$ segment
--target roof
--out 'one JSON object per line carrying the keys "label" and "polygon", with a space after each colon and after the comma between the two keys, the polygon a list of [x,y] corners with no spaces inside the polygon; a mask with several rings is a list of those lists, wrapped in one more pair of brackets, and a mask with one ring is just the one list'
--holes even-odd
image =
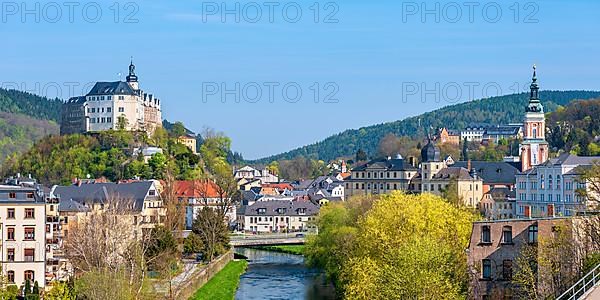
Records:
{"label": "roof", "polygon": [[193,198],[220,198],[221,196],[218,191],[219,189],[217,185],[213,181],[209,180],[189,180],[185,181],[175,181],[175,192],[177,196]]}
{"label": "roof", "polygon": [[431,180],[443,180],[453,178],[461,180],[469,180],[473,179],[473,178],[468,170],[464,168],[460,167],[456,167],[452,166],[453,167],[449,167],[441,169],[437,174],[433,176]]}
{"label": "roof", "polygon": [[516,199],[516,191],[505,187],[497,187],[493,188],[485,194],[490,194],[495,201],[499,201],[512,200]]}
{"label": "roof", "polygon": [[293,188],[290,183],[267,183],[260,185],[264,188],[274,188],[278,189],[282,191],[286,189],[289,190],[293,190]]}
{"label": "roof", "polygon": [[70,201],[74,201],[84,205],[91,203],[105,203],[111,200],[112,197],[117,197],[123,199],[132,199],[134,202],[134,209],[140,211],[143,207],[143,202],[149,197],[148,193],[153,185],[153,181],[137,181],[139,182],[121,183],[94,183],[66,186],[55,186],[53,190],[53,195],[60,197],[59,209],[71,207]]}
{"label": "roof", "polygon": [[[309,201],[289,201],[276,200],[272,201],[259,201],[250,206],[246,207],[245,216],[260,216],[265,215],[270,216],[283,215],[287,216],[310,215],[314,215],[318,214],[319,207]],[[277,209],[285,209],[285,213],[279,213]],[[262,214],[259,214],[259,209],[263,209],[266,211]],[[300,213],[301,209],[306,211],[302,214]]]}
{"label": "roof", "polygon": [[[513,184],[516,182],[515,177],[519,172],[519,169],[510,164],[506,162],[475,161],[471,161],[471,168],[473,168],[483,180],[485,184]],[[459,167],[467,168],[469,162],[465,161],[455,162],[452,166]]]}
{"label": "roof", "polygon": [[395,158],[391,159],[381,158],[379,159],[372,160],[351,170],[354,171],[363,171],[369,168],[374,167],[378,167],[383,168],[389,171],[405,171],[409,170],[412,171],[416,171],[417,169],[409,163],[403,159],[399,159]]}
{"label": "roof", "polygon": [[87,95],[87,96],[104,95],[137,95],[135,91],[131,87],[128,83],[120,81],[114,82],[97,82]]}
{"label": "roof", "polygon": [[[45,203],[44,196],[40,193],[38,193],[38,189],[34,187],[28,187],[17,185],[8,185],[0,184],[0,202],[7,203]],[[16,198],[9,198],[9,193],[13,193],[12,192],[16,193]],[[33,198],[27,198],[26,193],[33,193]]]}
{"label": "roof", "polygon": [[85,103],[86,99],[85,96],[76,96],[78,97],[73,97],[69,98],[66,102],[66,104],[80,104]]}
{"label": "roof", "polygon": [[546,163],[542,164],[546,166],[551,165],[592,165],[596,161],[600,162],[600,156],[579,156],[569,153],[563,153],[556,158],[550,159]]}

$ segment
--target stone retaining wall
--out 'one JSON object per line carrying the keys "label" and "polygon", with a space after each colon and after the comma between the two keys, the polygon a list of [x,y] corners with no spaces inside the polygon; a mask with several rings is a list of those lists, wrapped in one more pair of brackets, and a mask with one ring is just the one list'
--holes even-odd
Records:
{"label": "stone retaining wall", "polygon": [[207,282],[216,274],[220,271],[233,259],[234,255],[233,249],[226,253],[215,260],[194,273],[189,280],[181,284],[175,292],[175,299],[182,299],[186,300],[190,297]]}

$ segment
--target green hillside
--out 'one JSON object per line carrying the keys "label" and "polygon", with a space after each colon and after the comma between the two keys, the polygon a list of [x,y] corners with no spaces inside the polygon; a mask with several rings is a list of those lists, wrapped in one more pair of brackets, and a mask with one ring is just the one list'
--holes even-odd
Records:
{"label": "green hillside", "polygon": [[10,159],[14,154],[18,154],[27,150],[37,141],[48,135],[59,134],[59,129],[58,122],[60,118],[60,112],[62,101],[59,99],[50,99],[42,97],[29,93],[12,90],[0,89],[0,166],[4,163],[6,159]]}
{"label": "green hillside", "polygon": [[58,99],[50,99],[33,94],[14,90],[8,90],[0,88],[0,112],[15,113],[23,114],[37,119],[54,121],[58,123],[60,119],[62,100]]}
{"label": "green hillside", "polygon": [[[447,127],[453,129],[459,129],[474,123],[481,123],[502,124],[522,121],[525,106],[528,101],[528,93],[521,93],[476,100],[449,106],[430,112],[398,121],[374,125],[357,129],[348,130],[325,139],[325,140],[280,154],[253,161],[252,163],[267,163],[275,160],[290,159],[299,156],[307,157],[329,161],[338,157],[352,155],[360,149],[364,150],[370,155],[376,152],[379,142],[387,133],[392,133],[398,136],[425,136],[427,128],[434,128]],[[600,92],[596,91],[541,91],[540,96],[547,112],[555,111],[559,106],[563,106],[576,99],[588,99],[600,97]]]}

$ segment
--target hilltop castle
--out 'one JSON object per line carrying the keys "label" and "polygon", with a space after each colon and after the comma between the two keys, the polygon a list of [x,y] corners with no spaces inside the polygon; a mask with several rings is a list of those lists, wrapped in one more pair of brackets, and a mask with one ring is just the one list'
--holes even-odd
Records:
{"label": "hilltop castle", "polygon": [[61,134],[68,134],[104,131],[114,129],[123,129],[131,131],[144,131],[151,135],[156,128],[162,126],[161,104],[159,99],[145,92],[139,88],[138,78],[135,72],[135,66],[132,61],[129,67],[129,73],[125,81],[107,82],[96,82],[92,89],[85,96],[71,97],[63,106],[60,130]]}

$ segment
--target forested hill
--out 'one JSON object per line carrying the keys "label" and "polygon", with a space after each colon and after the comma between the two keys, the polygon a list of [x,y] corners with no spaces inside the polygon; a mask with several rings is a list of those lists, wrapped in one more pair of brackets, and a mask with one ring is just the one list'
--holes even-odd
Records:
{"label": "forested hill", "polygon": [[[325,139],[325,140],[280,154],[253,161],[253,163],[266,163],[277,160],[294,158],[300,156],[328,161],[343,156],[353,155],[360,149],[365,150],[370,156],[376,152],[379,142],[387,133],[392,133],[398,136],[426,136],[426,129],[446,127],[452,129],[459,129],[474,123],[503,124],[517,122],[522,122],[524,115],[524,109],[528,100],[528,93],[522,93],[481,99],[448,106],[437,110],[402,120],[374,125],[357,129],[348,130]],[[576,99],[588,99],[600,97],[600,91],[540,91],[540,97],[547,113],[553,111],[559,106],[563,106]]]}
{"label": "forested hill", "polygon": [[0,112],[15,113],[23,114],[37,119],[54,121],[58,123],[60,119],[62,100],[58,99],[50,99],[33,94],[14,90],[8,90],[0,88]]}
{"label": "forested hill", "polygon": [[7,158],[9,159],[15,155],[23,152],[30,148],[35,142],[48,135],[53,134],[58,134],[59,130],[58,125],[60,114],[62,101],[59,99],[49,99],[29,93],[19,91],[0,89],[0,167]]}

